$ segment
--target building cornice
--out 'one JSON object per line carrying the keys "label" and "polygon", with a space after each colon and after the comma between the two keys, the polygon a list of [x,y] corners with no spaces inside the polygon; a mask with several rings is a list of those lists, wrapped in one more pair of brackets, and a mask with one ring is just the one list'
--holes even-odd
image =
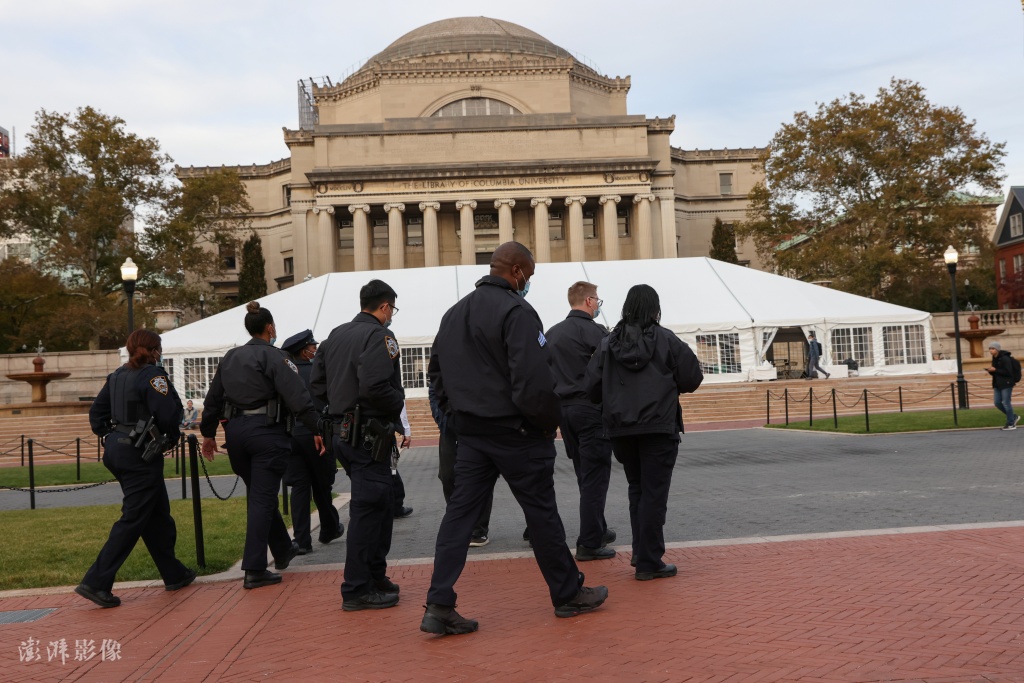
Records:
{"label": "building cornice", "polygon": [[698,149],[692,150],[684,150],[679,148],[671,147],[671,159],[682,163],[728,161],[757,161],[766,148],[752,147],[754,148],[723,149],[719,150],[713,149],[702,150]]}
{"label": "building cornice", "polygon": [[318,125],[312,132],[302,131],[314,137],[389,136],[397,135],[458,134],[489,132],[564,130],[576,130],[602,128],[628,128],[649,127],[649,121],[642,115],[579,118],[574,114],[527,114],[503,116],[459,117],[427,117],[391,119],[381,123]]}
{"label": "building cornice", "polygon": [[270,177],[291,172],[291,157],[264,164],[259,164],[228,166],[203,166],[199,167],[191,166],[187,168],[176,166],[174,171],[179,180],[202,177],[220,171],[233,171],[242,179],[249,179]]}

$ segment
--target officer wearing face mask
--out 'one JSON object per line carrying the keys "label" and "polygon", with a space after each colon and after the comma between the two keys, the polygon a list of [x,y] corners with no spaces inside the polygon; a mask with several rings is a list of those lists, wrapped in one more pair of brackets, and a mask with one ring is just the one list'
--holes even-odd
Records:
{"label": "officer wearing face mask", "polygon": [[434,567],[421,630],[433,634],[460,634],[476,631],[479,623],[457,614],[454,586],[464,567],[474,528],[500,474],[506,480],[525,515],[536,558],[558,617],[572,617],[598,608],[608,596],[606,587],[586,588],[565,541],[565,531],[556,506],[553,475],[556,452],[553,439],[562,413],[548,361],[549,352],[541,321],[532,306],[525,299],[536,264],[530,251],[520,243],[506,242],[494,250],[488,275],[480,279],[473,290],[445,313],[435,338],[428,373],[443,412],[448,413],[458,436],[454,488],[437,536]]}
{"label": "officer wearing face mask", "polygon": [[606,328],[595,322],[603,303],[597,293],[597,285],[580,280],[568,289],[568,299],[571,309],[566,319],[550,328],[546,334],[550,351],[551,366],[555,381],[555,390],[561,401],[561,433],[567,454],[573,462],[580,494],[580,532],[577,540],[576,561],[611,559],[617,553],[606,545],[616,539],[615,531],[607,527],[604,512],[610,476],[612,455],[611,441],[605,436],[600,406],[592,403],[587,395],[584,382],[588,363],[607,333]]}
{"label": "officer wearing face mask", "polygon": [[336,327],[320,346],[313,360],[311,386],[314,397],[325,403],[334,422],[333,450],[351,480],[350,516],[343,582],[341,588],[343,611],[391,608],[399,602],[399,586],[386,577],[387,557],[391,545],[394,515],[394,499],[392,470],[396,431],[402,431],[400,419],[405,399],[402,383],[399,345],[388,328],[399,309],[395,305],[397,294],[386,282],[373,279],[360,289],[360,312],[349,322]]}

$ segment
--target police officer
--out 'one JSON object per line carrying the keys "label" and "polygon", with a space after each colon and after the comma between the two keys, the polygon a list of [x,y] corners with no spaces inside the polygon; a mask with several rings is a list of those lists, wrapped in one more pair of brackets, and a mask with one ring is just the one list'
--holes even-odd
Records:
{"label": "police officer", "polygon": [[158,451],[147,463],[142,457],[146,443],[139,447],[139,421],[146,422],[152,417],[154,426],[169,446],[177,441],[182,413],[181,402],[165,371],[156,365],[161,356],[161,342],[158,334],[141,328],[127,338],[128,362],[110,375],[90,409],[89,417],[92,432],[104,438],[104,464],[120,483],[123,494],[122,514],[112,527],[107,541],[75,592],[102,607],[116,607],[122,601],[111,593],[115,576],[141,537],[153,558],[168,591],[177,591],[193,582],[197,573],[175,558],[176,526],[171,514],[163,473],[163,453]]}
{"label": "police officer", "polygon": [[392,454],[396,452],[395,432],[400,430],[400,414],[404,405],[404,392],[401,381],[400,352],[397,341],[387,329],[398,311],[395,291],[383,281],[372,280],[360,289],[360,312],[349,322],[336,327],[321,345],[313,361],[311,383],[313,394],[328,405],[331,416],[335,419],[333,449],[351,480],[350,518],[343,583],[341,589],[344,611],[391,608],[399,602],[399,587],[386,576],[386,560],[391,544],[394,516]]}
{"label": "police officer", "polygon": [[[299,546],[299,556],[312,552],[310,501],[311,495],[316,504],[320,520],[319,542],[325,545],[342,536],[344,529],[339,514],[332,501],[332,490],[337,470],[336,460],[328,453],[321,454],[314,443],[314,435],[300,422],[293,425],[291,435],[291,454],[284,480],[285,485],[292,486],[291,509],[295,540]],[[299,375],[308,391],[313,360],[318,344],[311,331],[307,329],[288,338],[281,346],[289,354],[298,369]],[[313,403],[318,413],[322,410],[323,404],[314,398]]]}
{"label": "police officer", "polygon": [[659,325],[661,315],[660,300],[656,291],[648,285],[636,285],[629,290],[622,310],[622,318],[594,355],[587,368],[587,392],[593,402],[602,402],[602,416],[616,458],[622,463],[627,480],[635,578],[642,581],[676,576],[677,567],[662,560],[665,550],[663,531],[669,491],[683,426],[679,394],[696,391],[703,379],[700,364],[691,349],[673,333]]}
{"label": "police officer", "polygon": [[597,285],[580,280],[568,289],[568,299],[571,309],[566,319],[556,324],[546,332],[556,393],[561,401],[561,433],[566,451],[573,463],[579,490],[580,533],[577,540],[576,561],[584,561],[608,559],[615,556],[615,550],[606,546],[617,538],[614,530],[608,528],[604,514],[611,469],[612,451],[611,444],[604,433],[600,406],[591,402],[585,391],[585,376],[588,363],[608,331],[593,320],[600,314],[602,301],[597,294]]}
{"label": "police officer", "polygon": [[[224,418],[227,450],[232,469],[244,482],[248,491],[246,539],[243,554],[244,588],[249,589],[280,583],[281,575],[267,570],[267,549],[269,545],[277,569],[285,569],[298,552],[298,547],[289,536],[278,507],[278,493],[291,451],[291,441],[286,424],[288,411],[312,433],[317,430],[317,414],[296,367],[285,352],[273,346],[276,336],[276,327],[270,311],[254,301],[248,304],[244,324],[252,338],[245,345],[229,350],[219,364],[206,398],[200,430],[204,438],[202,449],[204,457],[212,461],[216,452],[215,438],[219,422]],[[315,448],[323,454],[322,440],[314,435]]]}
{"label": "police officer", "polygon": [[475,632],[479,624],[456,613],[454,586],[464,567],[474,527],[499,475],[504,477],[525,515],[534,551],[558,617],[571,617],[598,608],[608,596],[606,587],[587,588],[565,542],[565,531],[556,506],[553,477],[555,450],[553,440],[560,418],[560,406],[554,388],[542,322],[525,299],[535,267],[532,253],[520,243],[506,242],[494,250],[488,275],[476,282],[476,289],[450,308],[442,319],[433,347],[428,373],[443,408],[451,414],[458,439],[454,491],[437,535],[434,568],[420,630],[441,635]]}

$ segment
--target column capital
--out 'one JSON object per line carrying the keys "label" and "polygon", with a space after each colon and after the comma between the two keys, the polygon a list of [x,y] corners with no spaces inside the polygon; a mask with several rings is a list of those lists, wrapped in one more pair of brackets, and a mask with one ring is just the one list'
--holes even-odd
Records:
{"label": "column capital", "polygon": [[586,203],[588,197],[582,196],[567,196],[564,201],[566,206],[570,206],[574,203],[578,202],[581,206]]}
{"label": "column capital", "polygon": [[530,207],[534,208],[542,203],[549,207],[551,206],[552,202],[552,198],[533,198],[530,202]]}
{"label": "column capital", "polygon": [[656,199],[654,194],[638,194],[634,196],[633,202],[636,204],[640,204],[644,200],[652,202]]}
{"label": "column capital", "polygon": [[404,212],[406,207],[404,203],[387,203],[383,205],[384,210],[389,213],[393,209],[397,210],[400,212]]}
{"label": "column capital", "polygon": [[506,205],[513,209],[516,203],[516,199],[507,198],[509,199],[498,199],[494,201],[494,208],[499,209],[502,205]]}
{"label": "column capital", "polygon": [[336,209],[332,206],[317,206],[312,209],[314,215],[318,215],[322,210],[328,214],[334,214]]}
{"label": "column capital", "polygon": [[474,210],[477,208],[477,202],[474,200],[458,200],[455,205],[457,210],[460,210],[464,207],[468,207]]}
{"label": "column capital", "polygon": [[422,213],[428,209],[432,209],[434,211],[440,211],[440,202],[422,202],[417,206]]}
{"label": "column capital", "polygon": [[604,195],[599,198],[599,202],[602,206],[608,202],[612,202],[616,204],[621,201],[621,195]]}
{"label": "column capital", "polygon": [[356,212],[361,211],[367,214],[370,212],[370,206],[367,204],[356,204],[348,206],[348,210],[352,215],[356,214]]}

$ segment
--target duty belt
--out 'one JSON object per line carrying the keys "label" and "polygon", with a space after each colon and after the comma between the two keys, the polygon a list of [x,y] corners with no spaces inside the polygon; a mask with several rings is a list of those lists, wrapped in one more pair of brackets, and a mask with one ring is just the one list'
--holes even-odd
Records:
{"label": "duty belt", "polygon": [[260,415],[266,415],[268,411],[267,406],[263,406],[258,408],[247,410],[240,410],[239,414],[243,416]]}
{"label": "duty belt", "polygon": [[112,427],[112,431],[115,431],[126,434],[130,434],[134,431],[133,427],[126,425],[117,424]]}

